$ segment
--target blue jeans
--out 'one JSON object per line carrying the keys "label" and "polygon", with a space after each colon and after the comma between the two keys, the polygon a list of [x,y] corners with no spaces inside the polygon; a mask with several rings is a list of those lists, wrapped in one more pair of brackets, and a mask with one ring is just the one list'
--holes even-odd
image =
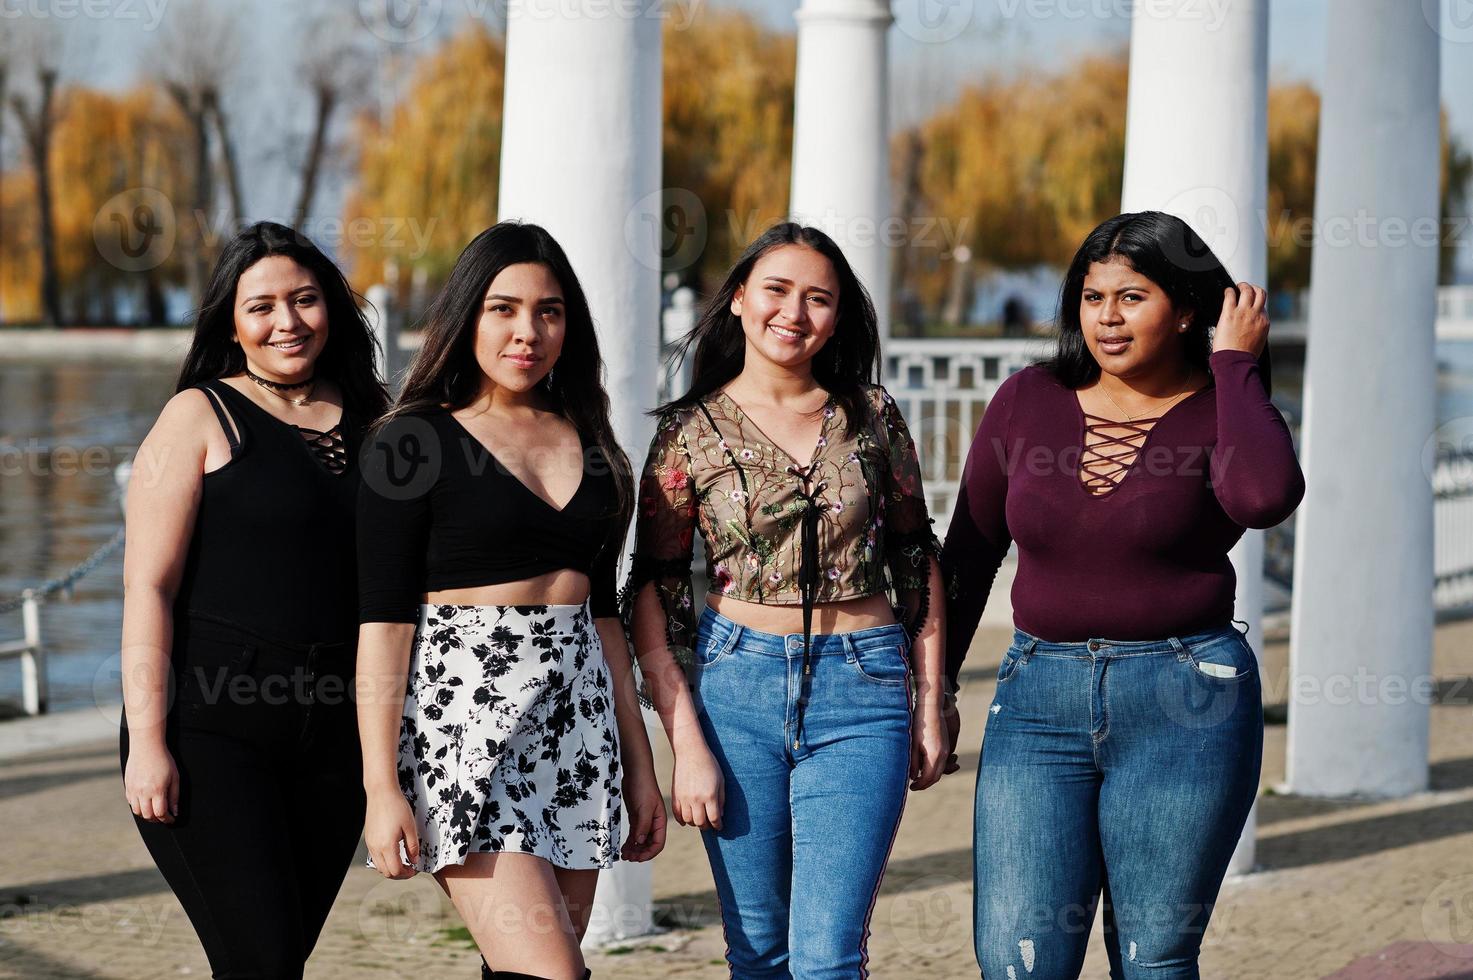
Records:
{"label": "blue jeans", "polygon": [[1079,976],[1097,900],[1103,894],[1105,935],[1112,978],[1197,978],[1200,944],[1227,867],[1256,794],[1262,755],[1263,723],[1258,665],[1248,642],[1232,625],[1199,634],[1157,641],[1048,643],[1018,629],[999,669],[997,691],[988,715],[976,792],[974,924],[975,952],[984,977],[1071,980]]}
{"label": "blue jeans", "polygon": [[807,707],[796,749],[795,712],[802,672],[802,634],[774,635],[744,627],[707,608],[700,619],[695,647],[694,693],[704,735],[726,781],[721,831],[702,831],[719,900],[733,978],[852,978],[866,976],[868,923],[905,802],[909,769],[910,698],[907,637],[896,625],[836,634],[813,634]]}

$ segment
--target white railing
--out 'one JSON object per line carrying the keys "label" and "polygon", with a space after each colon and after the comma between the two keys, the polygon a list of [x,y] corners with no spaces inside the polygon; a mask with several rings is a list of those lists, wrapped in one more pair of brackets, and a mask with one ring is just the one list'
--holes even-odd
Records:
{"label": "white railing", "polygon": [[[1438,288],[1435,327],[1436,340],[1446,341],[1473,340],[1473,286],[1444,286]],[[1308,329],[1310,291],[1304,290],[1288,294],[1279,299],[1270,334],[1281,341],[1305,342]]]}
{"label": "white railing", "polygon": [[[1048,340],[924,340],[889,340],[884,347],[884,382],[899,404],[916,439],[930,510],[941,536],[953,509],[964,459],[986,406],[1005,377],[1046,355],[1052,346]],[[1445,454],[1438,460],[1433,476],[1435,527],[1434,556],[1435,578],[1434,604],[1441,613],[1473,609],[1473,452]],[[1291,586],[1293,518],[1269,532],[1266,544],[1266,575],[1286,590]],[[1473,303],[1473,289],[1443,289],[1439,301]]]}
{"label": "white railing", "polygon": [[1444,454],[1438,461],[1433,476],[1435,498],[1434,511],[1434,548],[1435,604],[1438,611],[1473,605],[1473,450]]}
{"label": "white railing", "polygon": [[21,639],[0,643],[0,660],[19,658],[21,663],[22,707],[26,715],[37,715],[47,712],[49,698],[45,651],[42,641],[39,610],[40,598],[33,589],[26,589],[17,600],[22,613],[23,635]]}
{"label": "white railing", "polygon": [[1002,382],[1010,375],[1047,355],[1051,345],[1047,339],[988,339],[984,340],[891,339],[883,347],[883,376],[885,386],[898,403],[917,444],[930,513],[935,520],[937,534],[943,536],[953,510],[965,457],[984,411]]}

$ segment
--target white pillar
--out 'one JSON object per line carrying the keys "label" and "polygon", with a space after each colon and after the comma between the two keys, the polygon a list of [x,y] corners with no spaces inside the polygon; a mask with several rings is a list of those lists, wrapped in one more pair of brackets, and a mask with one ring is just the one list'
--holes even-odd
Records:
{"label": "white pillar", "polygon": [[[654,427],[644,413],[656,404],[659,354],[659,210],[661,179],[661,24],[658,5],[640,5],[638,11],[613,9],[603,0],[562,0],[557,4],[514,4],[508,10],[499,208],[502,219],[519,219],[543,225],[562,244],[586,292],[596,322],[617,437],[638,467]],[[651,866],[621,862],[601,876],[586,945],[596,945],[650,931]]]}
{"label": "white pillar", "polygon": [[[1176,0],[1175,8],[1137,6],[1132,24],[1123,201],[1123,211],[1161,210],[1184,219],[1213,250],[1235,280],[1264,284],[1266,276],[1266,243],[1260,216],[1267,209],[1267,72],[1268,0],[1241,0],[1210,16],[1207,8],[1194,0]],[[1263,532],[1249,529],[1230,554],[1237,577],[1236,618],[1249,623],[1249,639],[1257,655],[1262,652]],[[1251,870],[1254,862],[1256,803],[1229,868],[1234,874]]]}
{"label": "white pillar", "polygon": [[883,339],[889,332],[891,249],[897,235],[890,208],[887,32],[892,21],[889,0],[804,0],[797,14],[798,32],[790,213],[793,220],[822,229],[834,238],[874,300]]}
{"label": "white pillar", "polygon": [[1295,686],[1289,712],[1287,777],[1292,792],[1313,796],[1400,796],[1426,789],[1428,779],[1429,706],[1426,700],[1433,634],[1433,491],[1420,456],[1435,427],[1434,334],[1439,202],[1439,42],[1422,4],[1398,0],[1362,0],[1338,6],[1330,20],[1320,122],[1302,453],[1308,486],[1297,524],[1291,650]]}

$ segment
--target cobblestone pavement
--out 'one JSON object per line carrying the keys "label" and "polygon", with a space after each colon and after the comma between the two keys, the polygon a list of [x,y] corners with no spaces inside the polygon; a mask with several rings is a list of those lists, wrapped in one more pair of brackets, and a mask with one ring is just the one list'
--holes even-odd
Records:
{"label": "cobblestone pavement", "polygon": [[[1280,796],[1271,789],[1283,779],[1285,726],[1270,724],[1259,811],[1258,872],[1227,883],[1205,941],[1202,970],[1206,977],[1440,980],[1473,975],[1473,681],[1473,622],[1438,629],[1436,664],[1445,702],[1432,710],[1432,791],[1398,801],[1325,801]],[[186,918],[147,856],[122,799],[115,743],[90,741],[0,758],[0,978],[137,978],[208,977],[209,969]],[[977,976],[970,949],[971,799],[978,754],[964,755],[966,770],[911,798],[872,923],[871,971],[878,978],[956,978]],[[422,876],[407,882],[388,882],[362,866],[359,854],[307,971],[308,978],[413,977],[423,980],[477,976],[478,958],[432,880]],[[589,955],[589,964],[598,980],[725,977],[722,937],[704,855],[695,832],[672,826],[671,843],[653,867],[657,919],[667,931],[642,942]],[[1007,635],[993,628],[979,635],[976,660],[964,695],[965,741],[975,745],[993,689],[987,678]],[[1266,702],[1282,703],[1288,686],[1284,644],[1271,644],[1264,666]],[[1084,978],[1108,976],[1097,926]]]}

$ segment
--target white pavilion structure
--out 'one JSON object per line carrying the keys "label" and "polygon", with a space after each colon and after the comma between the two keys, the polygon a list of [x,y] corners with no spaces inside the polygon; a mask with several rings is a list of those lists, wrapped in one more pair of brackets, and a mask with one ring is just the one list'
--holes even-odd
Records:
{"label": "white pavilion structure", "polygon": [[[1420,456],[1434,425],[1434,338],[1437,238],[1390,241],[1386,239],[1315,249],[1301,458],[1309,484],[1298,525],[1291,637],[1294,690],[1332,691],[1340,677],[1423,679],[1430,671],[1433,618],[1433,492]],[[563,0],[554,7],[517,3],[509,6],[500,216],[537,221],[557,236],[578,269],[601,330],[618,435],[637,460],[652,431],[645,413],[657,399],[660,303],[661,162],[661,27],[658,4],[627,5],[629,16],[611,16],[607,0]],[[1193,225],[1239,279],[1264,282],[1266,261],[1268,0],[1234,0],[1219,21],[1203,17],[1199,0],[1166,0],[1136,7],[1132,35],[1123,208],[1169,210]],[[1317,183],[1316,226],[1361,213],[1405,224],[1438,217],[1439,73],[1438,0],[1344,0],[1329,19]],[[880,231],[890,214],[887,107],[890,0],[797,0],[798,51],[791,213],[834,234],[887,316],[890,260]],[[1427,787],[1429,711],[1427,699],[1358,695],[1353,683],[1350,698],[1294,699],[1289,724],[1288,789],[1311,796],[1406,795]],[[650,866],[621,864],[602,879],[589,944],[641,934],[650,928]],[[1263,536],[1251,531],[1232,554],[1239,578],[1238,610],[1261,654]],[[1235,871],[1252,870],[1254,827],[1251,819],[1234,860]]]}

